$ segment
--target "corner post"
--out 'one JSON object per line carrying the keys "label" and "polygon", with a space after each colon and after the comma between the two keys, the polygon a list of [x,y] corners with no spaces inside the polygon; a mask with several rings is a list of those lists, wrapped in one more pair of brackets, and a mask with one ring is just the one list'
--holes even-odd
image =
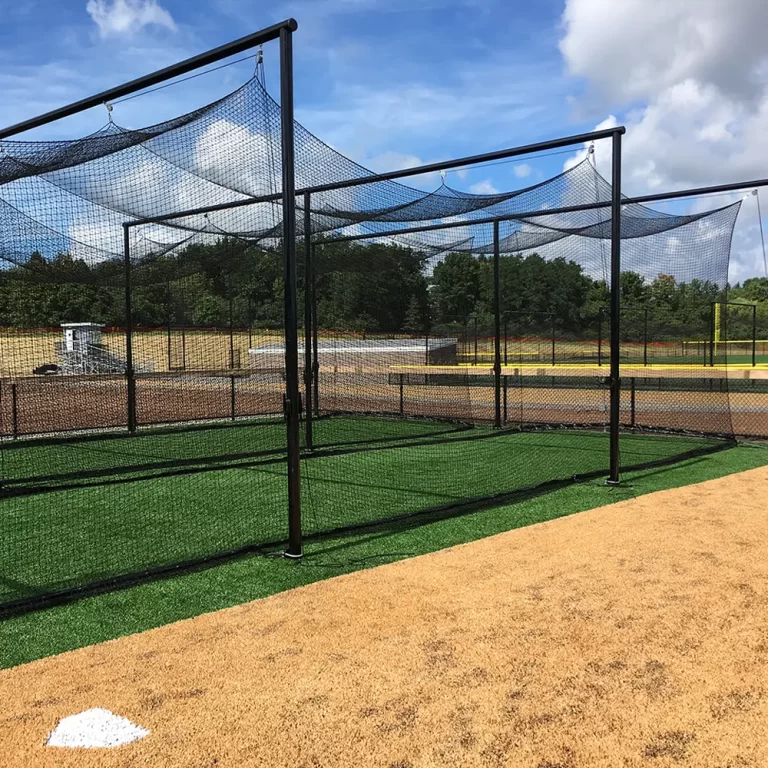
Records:
{"label": "corner post", "polygon": [[300,401],[298,363],[298,330],[295,198],[293,76],[292,31],[282,27],[279,34],[280,48],[280,90],[282,169],[282,200],[285,297],[285,364],[286,390],[284,402],[287,434],[288,504],[289,540],[285,556],[292,558],[301,558],[303,553],[302,543],[300,480]]}
{"label": "corner post", "polygon": [[499,220],[493,222],[493,269],[494,291],[494,401],[495,408],[494,417],[494,427],[498,429],[502,427],[501,382],[501,316],[500,275],[500,251]]}
{"label": "corner post", "polygon": [[621,245],[621,212],[622,208],[621,187],[621,144],[622,132],[617,130],[612,135],[612,188],[611,211],[611,297],[610,362],[610,469],[608,483],[617,486],[620,482],[620,405],[621,391],[620,368],[620,320],[621,298],[621,265],[620,261]]}

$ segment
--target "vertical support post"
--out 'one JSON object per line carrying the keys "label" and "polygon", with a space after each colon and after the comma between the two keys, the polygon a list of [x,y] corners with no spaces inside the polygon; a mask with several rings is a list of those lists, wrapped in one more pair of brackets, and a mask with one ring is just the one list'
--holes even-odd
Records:
{"label": "vertical support post", "polygon": [[493,222],[493,268],[494,290],[494,367],[494,428],[501,428],[502,421],[501,400],[501,320],[500,271],[500,253],[499,220]]}
{"label": "vertical support post", "polygon": [[248,325],[248,346],[249,350],[253,348],[252,336],[253,316],[253,305],[252,298],[249,293],[248,300],[248,315],[247,319]]}
{"label": "vertical support post", "polygon": [[602,328],[603,308],[602,306],[598,308],[598,366],[601,367],[602,365]]}
{"label": "vertical support post", "polygon": [[621,134],[617,130],[612,137],[612,188],[611,211],[611,289],[610,370],[610,465],[609,484],[620,484],[620,403],[621,391],[620,368],[620,320],[621,298],[621,198]]}
{"label": "vertical support post", "polygon": [[509,320],[505,319],[504,328],[504,365],[507,366],[508,364],[508,321]]}
{"label": "vertical support post", "polygon": [[401,416],[404,415],[404,374],[400,372],[399,377],[399,412]]}
{"label": "vertical support post", "polygon": [[635,377],[631,377],[630,410],[630,425],[633,429],[636,425],[636,381]]}
{"label": "vertical support post", "polygon": [[429,331],[427,328],[425,331],[425,366],[429,366],[430,362],[429,349]]}
{"label": "vertical support post", "polygon": [[168,360],[167,365],[168,371],[172,371],[172,332],[171,309],[171,297],[170,280],[167,280],[166,291],[167,315],[167,358]]}
{"label": "vertical support post", "polygon": [[311,298],[312,244],[311,231],[312,227],[311,218],[311,193],[305,193],[303,197],[304,215],[304,335],[304,374],[305,396],[305,443],[308,450],[313,450],[313,419],[312,390],[313,386],[312,365],[312,307]]}
{"label": "vertical support post", "polygon": [[709,362],[710,367],[714,367],[714,360],[715,352],[714,354],[715,344],[715,310],[716,302],[712,302],[710,313],[710,329]]}
{"label": "vertical support post", "polygon": [[312,355],[313,364],[312,369],[314,391],[313,392],[313,401],[315,412],[314,416],[319,417],[319,368],[318,345],[318,323],[317,296],[317,275],[315,263],[315,257],[317,253],[316,247],[313,243],[312,247],[311,270],[312,334],[312,346],[313,350]]}
{"label": "vertical support post", "polygon": [[232,421],[234,421],[236,417],[236,395],[235,376],[231,374],[230,379],[230,416]]}
{"label": "vertical support post", "polygon": [[506,426],[508,419],[508,376],[504,374],[503,381],[503,422]]}
{"label": "vertical support post", "polygon": [[647,367],[648,363],[648,308],[643,308],[644,315],[644,319],[643,344],[643,365]]}
{"label": "vertical support post", "polygon": [[125,310],[126,370],[127,402],[127,428],[129,433],[134,433],[136,429],[136,397],[132,339],[133,333],[132,310],[132,297],[130,251],[130,229],[127,224],[123,224],[124,238],[124,268],[125,290]]}
{"label": "vertical support post", "polygon": [[281,115],[283,248],[284,252],[285,330],[285,364],[286,390],[284,402],[287,435],[288,498],[289,541],[285,556],[299,559],[303,554],[302,539],[300,484],[300,403],[298,361],[298,330],[295,197],[293,80],[292,32],[281,28],[279,37],[280,45],[280,103]]}
{"label": "vertical support post", "polygon": [[551,362],[552,366],[556,366],[556,346],[555,331],[556,333],[555,324],[555,314],[553,311],[551,314]]}
{"label": "vertical support post", "polygon": [[235,369],[234,340],[234,332],[233,325],[234,317],[232,280],[232,276],[230,274],[228,284],[228,308],[229,314],[228,318],[229,322],[229,369]]}
{"label": "vertical support post", "polygon": [[756,367],[756,334],[757,336],[756,327],[756,315],[757,305],[753,303],[752,310],[752,367]]}
{"label": "vertical support post", "polygon": [[12,425],[12,433],[13,439],[17,439],[19,435],[18,408],[18,399],[17,384],[14,380],[11,385]]}

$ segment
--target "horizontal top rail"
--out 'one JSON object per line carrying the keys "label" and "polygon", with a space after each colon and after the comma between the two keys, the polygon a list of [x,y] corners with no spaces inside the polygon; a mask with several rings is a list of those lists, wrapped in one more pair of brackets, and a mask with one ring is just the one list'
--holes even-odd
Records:
{"label": "horizontal top rail", "polygon": [[271,26],[175,64],[102,92],[0,130],[0,141],[24,132],[134,93],[195,70],[275,39],[279,37],[281,30],[296,31],[298,25],[295,19],[290,18]]}

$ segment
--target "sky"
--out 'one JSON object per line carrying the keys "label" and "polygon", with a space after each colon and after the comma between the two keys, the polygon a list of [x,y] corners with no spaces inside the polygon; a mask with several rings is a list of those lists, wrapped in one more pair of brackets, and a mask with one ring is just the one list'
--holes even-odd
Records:
{"label": "sky", "polygon": [[[762,44],[768,15],[766,0],[536,0],[281,0],[266,3],[255,0],[0,0],[0,124],[10,124],[165,66],[293,15],[300,24],[294,39],[296,119],[335,148],[377,172],[503,148],[619,124],[627,126],[623,157],[623,192],[630,195],[768,177],[768,49]],[[115,122],[135,129],[180,114],[230,92],[253,73],[252,58],[159,92],[114,105]],[[557,173],[585,155],[583,147],[572,152],[449,173],[445,181],[456,188],[481,193],[527,185]],[[755,197],[745,199],[734,239],[731,282],[765,274]],[[34,139],[72,138],[95,131],[107,121],[106,110],[98,108],[27,134]],[[265,45],[265,67],[271,92],[277,96],[277,45]],[[689,211],[715,207],[744,196],[740,194],[685,203]],[[609,147],[598,144],[595,155],[600,173],[610,176]],[[433,189],[439,179],[421,177],[411,183]],[[768,214],[768,188],[760,198]]]}

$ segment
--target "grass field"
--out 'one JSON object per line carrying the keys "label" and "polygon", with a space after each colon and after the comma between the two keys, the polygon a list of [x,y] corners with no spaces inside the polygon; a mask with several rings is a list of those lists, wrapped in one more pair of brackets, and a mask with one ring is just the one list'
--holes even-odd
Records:
{"label": "grass field", "polygon": [[[186,475],[162,476],[169,454],[178,455],[181,433],[150,434],[134,440],[116,439],[10,450],[18,467],[25,454],[48,473],[33,480],[43,486],[60,482],[73,466],[71,452],[88,455],[83,478],[71,479],[78,487],[3,500],[0,537],[5,567],[0,578],[0,599],[8,600],[55,587],[197,557],[285,535],[286,479],[283,462],[236,466],[232,455],[246,447],[253,430],[241,425],[231,430],[200,429],[184,444],[192,467],[212,470]],[[744,446],[670,466],[627,475],[627,486],[608,490],[595,478],[556,491],[553,486],[517,496],[499,497],[495,508],[471,511],[449,520],[443,515],[412,518],[413,525],[308,542],[308,556],[301,566],[263,557],[245,557],[220,566],[4,621],[0,626],[0,663],[4,666],[221,607],[350,570],[405,557],[635,495],[768,463],[767,450]],[[407,513],[432,507],[444,507],[577,474],[601,473],[607,469],[607,434],[568,432],[485,434],[482,428],[459,432],[446,425],[353,418],[319,421],[319,456],[303,463],[304,524],[307,532],[375,521],[384,514]],[[703,444],[695,439],[624,436],[621,457],[625,466],[669,460]],[[281,449],[275,425],[263,425],[265,450]],[[394,450],[393,438],[409,445]]]}

